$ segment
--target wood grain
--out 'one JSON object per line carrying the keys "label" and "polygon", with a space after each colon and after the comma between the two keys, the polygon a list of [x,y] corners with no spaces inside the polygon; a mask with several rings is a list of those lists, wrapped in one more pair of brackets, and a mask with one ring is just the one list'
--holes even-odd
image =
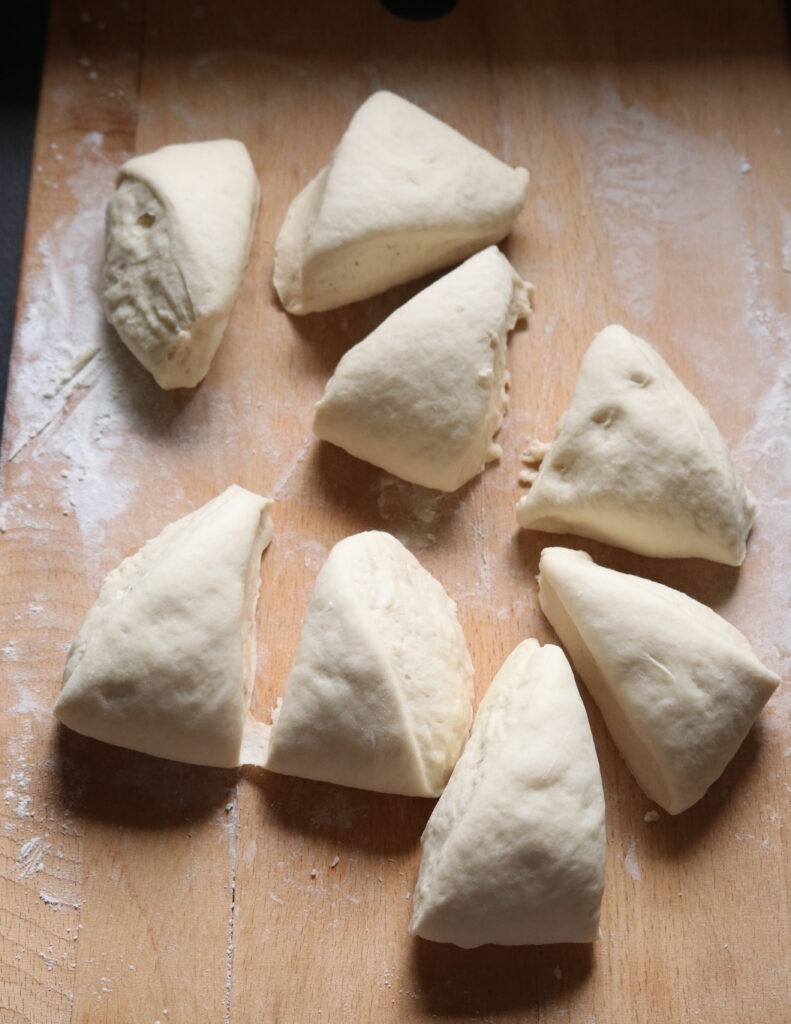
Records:
{"label": "wood grain", "polygon": [[[356,529],[387,528],[402,539],[455,597],[473,656],[479,698],[508,652],[525,635],[554,639],[538,609],[534,578],[541,546],[557,540],[584,547],[608,565],[656,578],[709,603],[745,631],[769,666],[787,676],[791,644],[788,616],[789,382],[791,378],[791,77],[780,5],[721,3],[462,2],[448,18],[422,24],[396,20],[373,2],[268,6],[249,1],[136,5],[55,0],[45,68],[3,451],[0,620],[3,826],[0,841],[0,1022],[139,1024],[464,1020],[546,1022],[705,1021],[782,1024],[791,1019],[789,881],[789,703],[785,684],[707,798],[680,817],[644,822],[650,804],[633,781],[584,691],[602,767],[607,803],[608,867],[601,940],[592,947],[456,950],[407,936],[421,831],[433,804],[268,775],[190,768],[111,748],[56,728],[50,714],[68,646],[105,573],[175,518],[234,482],[276,497],[276,536],[262,563],[255,714],[265,719],[284,685],[312,582],[331,544]],[[502,433],[503,461],[454,495],[440,495],[402,483],[310,437],[311,409],[340,355],[424,282],[331,313],[291,319],[279,308],[271,286],[272,246],[290,198],[323,165],[357,105],[380,86],[406,95],[532,176],[529,201],[504,249],[536,287],[536,312],[510,342],[511,406]],[[744,568],[644,559],[602,545],[515,531],[519,454],[531,437],[550,437],[570,395],[581,355],[595,330],[614,320],[650,339],[715,416],[762,510]],[[103,324],[96,298],[102,211],[122,159],[165,143],[220,136],[243,138],[261,175],[262,205],[251,261],[227,334],[206,380],[195,392],[162,393]]]}

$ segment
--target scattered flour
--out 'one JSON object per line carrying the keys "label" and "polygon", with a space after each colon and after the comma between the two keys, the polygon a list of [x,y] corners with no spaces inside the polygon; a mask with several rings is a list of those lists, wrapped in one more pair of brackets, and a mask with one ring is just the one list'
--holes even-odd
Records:
{"label": "scattered flour", "polygon": [[74,909],[78,910],[81,906],[81,902],[75,902],[64,899],[43,891],[39,891],[39,898],[49,907],[54,910],[58,911],[65,908]]}
{"label": "scattered flour", "polygon": [[637,855],[638,840],[633,839],[624,858],[624,868],[631,878],[636,882],[642,882],[642,874]]}

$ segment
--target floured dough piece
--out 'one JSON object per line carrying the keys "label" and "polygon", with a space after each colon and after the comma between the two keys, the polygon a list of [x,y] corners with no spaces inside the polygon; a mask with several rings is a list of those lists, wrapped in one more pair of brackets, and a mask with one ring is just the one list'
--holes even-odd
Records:
{"label": "floured dough piece", "polygon": [[374,93],[357,111],[327,165],[292,202],[275,245],[274,284],[286,311],[300,314],[336,308],[462,260],[474,252],[505,237],[525,200],[529,177],[525,168],[512,169],[441,121],[388,91]]}
{"label": "floured dough piece", "polygon": [[483,698],[468,743],[424,831],[422,860],[415,892],[410,932],[431,940],[451,943],[467,948],[488,943],[508,945],[595,941],[605,878],[604,800],[600,772],[587,717],[567,660],[558,647],[527,639],[512,652]]}
{"label": "floured dough piece", "polygon": [[272,538],[271,501],[234,485],[203,507],[173,523],[107,576],[71,647],[64,674],[63,688],[54,708],[55,716],[71,729],[100,740],[166,758],[199,764],[229,767],[240,765],[243,736],[249,724],[254,732],[268,728],[252,721],[248,711],[255,671],[255,613],[261,554]]}
{"label": "floured dough piece", "polygon": [[519,501],[516,514],[519,526],[552,532],[571,532],[623,547],[644,555],[666,557],[701,557],[737,566],[745,557],[747,537],[755,515],[755,499],[739,478],[726,444],[707,412],[682,384],[652,347],[620,326],[610,326],[597,335],[583,358],[571,403],[528,494]]}
{"label": "floured dough piece", "polygon": [[129,349],[164,388],[193,387],[204,378],[223,334],[247,263],[259,202],[259,186],[249,154],[242,142],[230,140],[171,145],[128,161],[119,170],[115,194],[107,205],[102,293],[107,317]]}
{"label": "floured dough piece", "polygon": [[585,553],[557,547],[543,549],[540,562],[539,593],[541,606],[597,703],[615,741],[635,777],[648,796],[673,815],[682,812],[701,798],[727,765],[780,680],[759,662],[744,636],[712,610],[680,592],[651,581],[598,566]]}
{"label": "floured dough piece", "polygon": [[472,666],[454,604],[442,587],[400,542],[387,533],[374,531],[352,535],[335,545],[316,579],[282,704],[272,729],[267,767],[273,771],[365,789],[416,796],[437,796],[445,785],[467,736],[472,714]]}
{"label": "floured dough piece", "polygon": [[451,492],[479,473],[487,462],[500,457],[502,449],[491,440],[501,425],[507,401],[506,345],[508,332],[529,312],[532,286],[526,284],[494,245],[477,254],[406,303],[342,358],[315,411],[314,430],[317,436],[408,481]]}

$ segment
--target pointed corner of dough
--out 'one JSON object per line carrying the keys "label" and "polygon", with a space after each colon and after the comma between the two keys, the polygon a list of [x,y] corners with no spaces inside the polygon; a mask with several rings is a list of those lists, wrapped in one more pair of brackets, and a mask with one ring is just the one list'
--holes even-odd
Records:
{"label": "pointed corner of dough", "polygon": [[522,168],[513,169],[441,121],[394,93],[377,91],[357,110],[327,165],[291,202],[275,245],[274,284],[286,311],[301,314],[331,309],[360,300],[455,263],[507,235],[525,200],[530,175]]}
{"label": "pointed corner of dough", "polygon": [[489,943],[510,945],[592,941],[596,938],[605,877],[604,799],[600,772],[588,720],[568,662],[560,648],[527,639],[509,655],[482,700],[468,743],[427,825],[422,840],[423,851],[409,931],[424,938],[468,948]]}
{"label": "pointed corner of dough", "polygon": [[699,557],[739,566],[745,557],[747,540],[755,514],[755,501],[738,474],[724,440],[706,410],[685,387],[656,350],[620,325],[611,325],[598,333],[582,359],[571,402],[528,493],[519,500],[516,513],[520,527],[547,531],[575,533],[653,557]]}
{"label": "pointed corner of dough", "polygon": [[502,423],[507,404],[506,339],[520,317],[529,310],[529,288],[496,246],[487,247],[429,286],[388,317],[375,331],[343,356],[314,411],[314,434],[409,482],[445,491],[456,490],[483,470],[486,464],[499,456],[500,448],[492,442]]}
{"label": "pointed corner of dough", "polygon": [[260,558],[272,536],[271,501],[234,484],[212,501],[170,525],[107,576],[73,643],[66,663],[62,690],[53,710],[56,717],[71,729],[95,739],[169,759],[223,767],[237,766],[253,684],[255,664],[255,612],[260,580]]}
{"label": "pointed corner of dough", "polygon": [[260,200],[260,186],[247,149],[239,140],[222,140],[170,145],[127,161],[118,172],[115,192],[107,206],[102,294],[106,315],[124,343],[163,389],[196,386],[206,375],[221,340],[247,264]]}
{"label": "pointed corner of dough", "polygon": [[436,796],[441,791],[464,744],[472,713],[472,667],[454,604],[442,587],[393,536],[376,530],[347,537],[333,547],[315,582],[280,710],[274,722],[266,767],[273,771],[359,788],[417,796]]}
{"label": "pointed corner of dough", "polygon": [[550,547],[542,553],[539,583],[539,602],[596,702],[615,741],[634,776],[647,795],[671,814],[679,813],[698,801],[725,769],[778,684],[778,677],[763,666],[742,634],[712,610],[680,592],[655,582],[599,566],[583,553]]}

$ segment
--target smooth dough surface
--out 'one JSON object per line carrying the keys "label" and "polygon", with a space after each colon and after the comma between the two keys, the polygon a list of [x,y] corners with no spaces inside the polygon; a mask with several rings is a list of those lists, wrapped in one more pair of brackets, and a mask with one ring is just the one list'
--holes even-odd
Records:
{"label": "smooth dough surface", "polygon": [[90,737],[157,756],[198,764],[230,767],[239,765],[255,669],[255,608],[258,592],[261,555],[272,537],[271,501],[234,485],[198,510],[173,523],[107,576],[71,647],[66,664],[62,690],[53,710],[57,718],[71,729]]}
{"label": "smooth dough surface", "polygon": [[235,139],[204,142],[171,145],[125,162],[118,174],[116,192],[107,205],[102,293],[107,317],[129,349],[164,388],[192,387],[204,379],[223,334],[246,267],[259,205],[259,185],[246,147]]}
{"label": "smooth dough surface", "polygon": [[388,91],[374,93],[356,112],[328,164],[291,203],[275,245],[274,285],[287,312],[301,314],[333,308],[377,294],[383,290],[459,261],[506,236],[525,201],[529,176],[524,168],[511,168],[432,115]]}
{"label": "smooth dough surface", "polygon": [[598,333],[582,360],[571,404],[528,492],[518,503],[516,513],[519,526],[552,532],[571,532],[623,547],[644,555],[664,557],[699,557],[734,565],[744,561],[747,539],[755,514],[755,499],[740,480],[726,444],[709,415],[649,344],[615,324]]}
{"label": "smooth dough surface", "polygon": [[472,710],[472,666],[454,604],[442,587],[400,542],[387,533],[372,531],[349,536],[334,546],[315,582],[283,700],[272,729],[267,768],[278,772],[359,788],[418,796],[436,796],[441,792],[460,753],[470,726]]}
{"label": "smooth dough surface", "polygon": [[599,767],[587,717],[568,662],[560,648],[527,639],[512,652],[483,698],[469,741],[423,833],[420,871],[413,899],[414,911],[409,931],[421,937],[468,948],[488,943],[508,945],[595,941],[605,878],[604,798]]}
{"label": "smooth dough surface", "polygon": [[540,562],[539,595],[541,606],[599,707],[614,740],[642,789],[672,815],[683,811],[700,799],[725,769],[780,680],[760,663],[744,636],[710,608],[665,585],[596,565],[586,553],[558,547],[543,549]]}
{"label": "smooth dough surface", "polygon": [[532,287],[524,282],[496,246],[491,246],[435,282],[393,313],[377,329],[343,356],[316,407],[313,429],[317,436],[410,482],[447,491],[455,490],[482,470],[487,462],[500,457],[501,449],[491,440],[501,425],[507,403],[506,349],[508,332],[529,312]]}

